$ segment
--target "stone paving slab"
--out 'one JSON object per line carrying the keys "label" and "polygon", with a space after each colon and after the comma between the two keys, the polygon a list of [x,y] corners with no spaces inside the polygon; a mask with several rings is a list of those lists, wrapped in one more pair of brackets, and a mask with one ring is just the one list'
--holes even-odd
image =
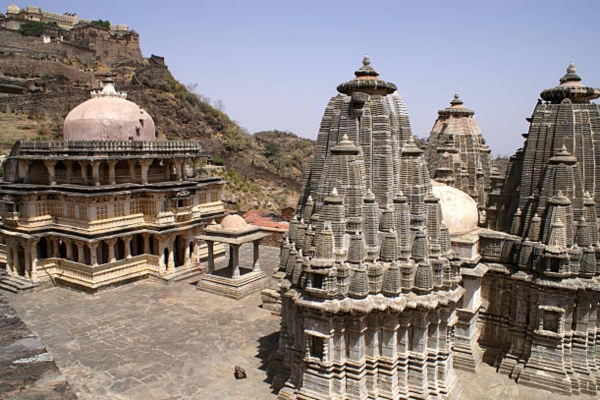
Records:
{"label": "stone paving slab", "polygon": [[[258,293],[238,301],[196,290],[194,280],[167,286],[150,282],[143,282],[93,296],[61,288],[51,289],[22,296],[6,295],[11,304],[26,324],[39,335],[80,399],[130,399],[134,400],[191,399],[275,399],[268,382],[264,363],[277,347],[279,318],[260,307],[260,297]],[[460,399],[489,399],[562,400],[568,398],[521,386],[506,377],[496,374],[491,366],[483,364],[478,375],[457,371],[462,388]],[[261,264],[269,275],[278,263],[278,249],[261,247]],[[247,373],[248,379],[235,380],[234,365],[240,365]],[[241,257],[251,257],[247,251],[242,247]]]}
{"label": "stone paving slab", "polygon": [[8,303],[6,298],[0,293],[0,399],[72,399],[76,398],[67,381],[65,376],[61,374],[55,363],[52,355],[46,349],[41,339],[30,330],[26,326],[17,315],[16,311]]}

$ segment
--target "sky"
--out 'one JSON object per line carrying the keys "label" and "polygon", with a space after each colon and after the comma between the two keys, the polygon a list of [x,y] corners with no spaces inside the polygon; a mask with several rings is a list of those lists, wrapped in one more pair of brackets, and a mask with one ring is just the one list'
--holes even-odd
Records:
{"label": "sky", "polygon": [[510,155],[524,143],[521,135],[529,129],[525,118],[531,115],[541,91],[556,86],[571,61],[575,64],[584,84],[600,88],[600,0],[559,1],[553,0],[393,1],[284,0],[154,1],[117,1],[33,0],[29,3],[14,2],[19,6],[36,5],[47,11],[77,13],[81,18],[109,20],[112,24],[126,24],[140,34],[142,53],[146,58],[152,54],[163,56],[175,78],[183,84],[197,84],[197,92],[223,105],[226,113],[250,133],[274,129],[290,131],[300,136],[315,139],[326,104],[335,95],[337,84],[353,79],[365,53],[369,55],[373,66],[384,80],[395,83],[407,106],[413,134],[418,137],[427,138],[439,111],[447,106],[457,91],[467,107],[473,109],[484,137],[495,155]]}

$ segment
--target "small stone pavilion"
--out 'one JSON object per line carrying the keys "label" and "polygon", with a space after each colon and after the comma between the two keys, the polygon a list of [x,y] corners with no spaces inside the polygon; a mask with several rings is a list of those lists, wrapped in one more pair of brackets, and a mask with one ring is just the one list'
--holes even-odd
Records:
{"label": "small stone pavilion", "polygon": [[[478,212],[476,203],[465,194],[447,185],[434,190],[423,153],[414,143],[405,105],[394,84],[381,80],[366,56],[354,79],[337,87],[339,94],[331,99],[325,110],[303,192],[281,252],[280,273],[284,276],[281,286],[282,316],[279,349],[271,368],[285,384],[279,392],[279,399],[352,399],[449,398],[456,389],[455,368],[475,369],[481,359],[476,322],[481,300],[479,294],[482,270],[477,268],[477,235],[461,242],[454,239],[456,233],[444,223],[444,208],[450,206],[459,193],[464,221],[454,220],[451,225],[469,232],[477,228]],[[459,285],[467,269],[473,278],[464,287]],[[442,204],[438,195],[445,198],[448,204]]]}
{"label": "small stone pavilion", "polygon": [[0,229],[4,242],[7,275],[1,285],[17,288],[34,287],[47,284],[62,285],[93,293],[140,279],[151,278],[165,283],[202,273],[199,257],[206,257],[206,247],[198,238],[207,222],[224,217],[224,208],[220,198],[224,182],[219,178],[198,175],[198,165],[208,159],[199,142],[181,141],[156,141],[153,119],[136,104],[127,100],[125,94],[116,91],[111,81],[106,81],[101,91],[92,93],[92,98],[75,107],[66,117],[64,125],[64,141],[42,142],[16,142],[4,166],[4,180],[0,184],[0,198],[2,218]]}
{"label": "small stone pavilion", "polygon": [[479,126],[474,116],[474,111],[465,107],[457,92],[449,107],[438,111],[438,117],[434,124],[427,142],[427,147],[425,153],[431,178],[439,182],[459,189],[470,195],[477,202],[483,224],[487,203],[487,195],[491,188],[491,180],[493,161],[490,148],[486,145]]}
{"label": "small stone pavilion", "polygon": [[[206,272],[198,283],[197,289],[222,295],[231,298],[238,299],[265,288],[269,283],[265,272],[261,270],[260,263],[259,244],[262,239],[273,234],[262,231],[260,227],[247,223],[242,216],[233,214],[224,218],[220,224],[213,223],[205,228],[203,234],[197,237],[206,242],[208,251],[207,266]],[[214,248],[215,243],[228,244],[228,264],[226,268],[216,270],[215,265]],[[251,268],[242,268],[240,257],[240,247],[245,244],[253,244],[253,254]]]}

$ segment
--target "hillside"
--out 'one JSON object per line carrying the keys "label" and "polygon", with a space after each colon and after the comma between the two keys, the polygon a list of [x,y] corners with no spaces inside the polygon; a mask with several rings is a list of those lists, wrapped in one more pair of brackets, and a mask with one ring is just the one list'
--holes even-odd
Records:
{"label": "hillside", "polygon": [[302,171],[312,151],[313,143],[288,132],[269,131],[251,135],[242,129],[223,112],[216,109],[173,77],[162,57],[154,56],[142,60],[137,50],[128,42],[126,50],[106,56],[79,43],[55,42],[42,44],[40,38],[22,36],[15,32],[0,28],[0,153],[7,154],[16,140],[56,140],[62,138],[63,120],[72,108],[89,98],[89,92],[97,88],[103,78],[112,77],[118,90],[127,92],[129,99],[139,104],[154,118],[158,139],[180,139],[201,141],[207,153],[212,154],[216,164],[224,164],[227,171],[221,172],[229,182],[224,195],[231,207],[242,210],[257,207],[278,212],[285,207],[294,205],[301,187]]}

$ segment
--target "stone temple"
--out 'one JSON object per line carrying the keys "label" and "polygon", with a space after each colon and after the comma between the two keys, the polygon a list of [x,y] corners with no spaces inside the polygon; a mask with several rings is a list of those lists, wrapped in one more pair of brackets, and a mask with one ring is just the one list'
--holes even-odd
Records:
{"label": "stone temple", "polygon": [[224,182],[218,177],[199,176],[197,166],[210,158],[196,141],[155,141],[154,123],[148,113],[116,91],[111,81],[106,81],[101,91],[92,93],[92,98],[75,107],[66,117],[64,125],[64,141],[44,142],[16,142],[4,166],[4,181],[0,183],[0,197],[2,216],[0,231],[5,242],[7,277],[2,279],[2,285],[23,290],[53,284],[67,286],[94,293],[116,286],[147,278],[166,283],[202,273],[198,258],[206,256],[206,247],[197,237],[211,220],[223,218],[224,208],[220,198]]}
{"label": "stone temple", "polygon": [[[467,256],[471,243],[466,244],[464,260],[457,257],[451,243],[451,230],[444,224],[442,205],[434,191],[422,150],[415,145],[404,103],[394,84],[381,80],[366,56],[354,80],[338,85],[339,95],[331,99],[325,110],[306,181],[288,237],[282,247],[280,268],[285,275],[282,285],[282,317],[279,356],[287,382],[278,395],[283,399],[445,398],[453,391],[456,381],[454,365],[474,366],[481,351],[469,333],[476,331],[473,318],[461,321],[458,314],[463,296],[475,297],[473,308],[479,307],[478,294],[459,285],[461,267],[470,269],[478,261]],[[472,199],[463,206],[464,213],[471,215],[472,229],[477,227],[477,205]],[[459,352],[451,350],[457,333],[460,337]]]}
{"label": "stone temple", "polygon": [[531,117],[529,130],[523,147],[512,157],[505,180],[495,179],[488,209],[488,226],[504,233],[489,231],[481,235],[481,255],[490,268],[483,280],[483,294],[489,305],[481,314],[482,329],[480,342],[498,353],[499,372],[507,374],[521,383],[566,394],[598,395],[600,382],[600,284],[600,250],[597,215],[600,190],[600,106],[589,101],[600,97],[600,89],[584,86],[572,63],[558,86],[543,91]]}
{"label": "stone temple", "polygon": [[438,111],[438,117],[434,124],[427,142],[427,147],[425,153],[431,178],[439,182],[459,189],[470,195],[477,203],[482,215],[481,222],[484,222],[484,213],[487,202],[487,195],[490,191],[493,162],[490,148],[486,145],[479,126],[474,116],[474,111],[465,107],[457,92],[449,107]]}

